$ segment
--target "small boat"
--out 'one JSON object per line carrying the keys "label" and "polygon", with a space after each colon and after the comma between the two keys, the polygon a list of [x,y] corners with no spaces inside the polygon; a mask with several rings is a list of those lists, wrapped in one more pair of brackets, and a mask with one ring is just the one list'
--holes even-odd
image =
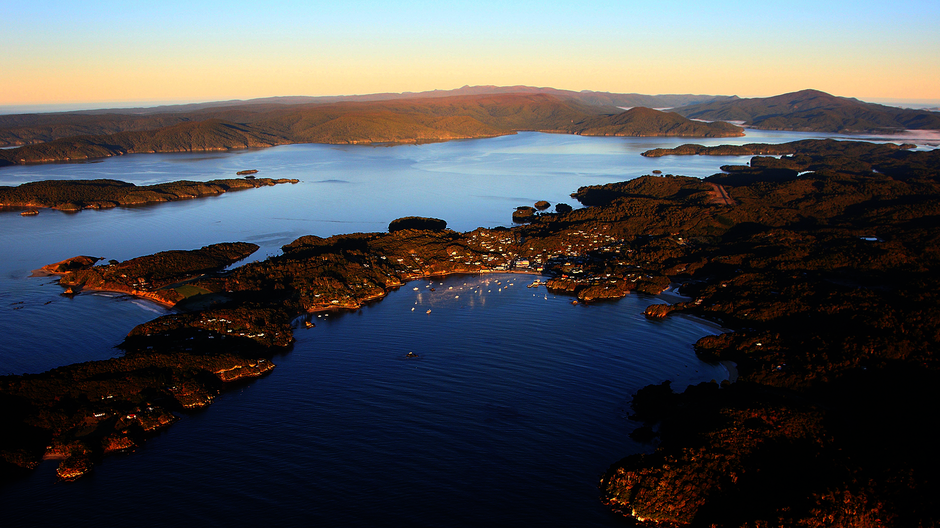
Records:
{"label": "small boat", "polygon": [[40,211],[36,210],[28,210],[26,211],[22,211],[20,214],[23,216],[27,216],[38,215]]}
{"label": "small boat", "polygon": [[431,313],[431,309],[428,309],[426,313],[429,314]]}

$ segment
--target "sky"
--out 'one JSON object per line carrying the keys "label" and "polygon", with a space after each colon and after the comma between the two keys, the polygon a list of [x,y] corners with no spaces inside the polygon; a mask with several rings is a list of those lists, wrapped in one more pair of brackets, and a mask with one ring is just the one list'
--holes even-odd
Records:
{"label": "sky", "polygon": [[936,0],[904,2],[799,0],[750,2],[661,0],[657,2],[591,1],[555,3],[544,0],[378,2],[182,1],[138,2],[33,0],[0,2],[0,107],[98,107],[181,103],[296,95],[342,95],[458,88],[465,85],[519,85],[642,94],[686,93],[764,97],[810,88],[865,100],[940,103],[940,2]]}

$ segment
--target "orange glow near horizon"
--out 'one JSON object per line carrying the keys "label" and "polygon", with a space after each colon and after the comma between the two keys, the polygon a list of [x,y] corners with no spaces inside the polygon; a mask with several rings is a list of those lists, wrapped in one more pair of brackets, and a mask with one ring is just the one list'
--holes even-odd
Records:
{"label": "orange glow near horizon", "polygon": [[536,86],[562,89],[651,94],[686,93],[764,97],[810,88],[841,96],[874,99],[937,101],[940,74],[926,75],[915,68],[894,66],[877,71],[857,72],[834,71],[823,67],[793,72],[710,65],[705,68],[637,64],[615,69],[587,63],[559,66],[560,71],[517,64],[468,66],[455,72],[434,67],[422,68],[414,66],[363,63],[355,66],[372,73],[364,77],[356,70],[336,64],[307,71],[294,69],[290,64],[269,64],[260,68],[202,68],[197,65],[178,65],[164,69],[85,69],[81,71],[33,71],[0,89],[0,106],[59,103],[97,103],[143,101],[177,102],[210,101],[296,95],[341,95],[454,89],[465,85]]}
{"label": "orange glow near horizon", "polygon": [[55,104],[158,103],[211,101],[297,95],[345,95],[458,88],[465,85],[519,85],[642,94],[686,93],[764,97],[810,88],[865,100],[940,101],[940,33],[934,30],[940,18],[940,8],[926,2],[916,6],[920,16],[902,15],[894,6],[839,1],[823,5],[794,0],[786,5],[748,6],[717,0],[707,7],[681,0],[665,0],[661,5],[640,7],[600,1],[578,6],[476,2],[472,5],[393,6],[360,0],[355,7],[330,4],[256,6],[235,2],[224,9],[171,1],[159,9],[103,1],[81,6],[60,2],[0,6],[0,17],[10,22],[0,36],[1,56],[0,106]]}

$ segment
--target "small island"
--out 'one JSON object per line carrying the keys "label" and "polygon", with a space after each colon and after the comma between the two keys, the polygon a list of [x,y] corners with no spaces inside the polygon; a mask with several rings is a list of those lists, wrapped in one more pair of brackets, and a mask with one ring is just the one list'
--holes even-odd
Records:
{"label": "small island", "polygon": [[121,346],[125,357],[64,367],[43,374],[0,377],[5,435],[0,440],[3,473],[10,477],[35,467],[44,456],[63,458],[59,472],[64,479],[85,475],[103,455],[141,445],[151,430],[171,424],[177,413],[207,404],[234,381],[268,373],[274,353],[290,346],[297,321],[313,312],[357,309],[412,280],[451,274],[516,271],[542,274],[549,290],[570,295],[582,305],[637,293],[657,294],[678,282],[686,299],[672,305],[653,304],[646,313],[651,319],[686,313],[715,321],[731,331],[699,340],[694,347],[700,358],[736,365],[734,383],[705,383],[676,394],[665,379],[640,390],[632,400],[635,440],[657,442],[655,449],[613,462],[600,484],[601,501],[641,526],[830,525],[931,525],[937,517],[935,476],[940,460],[931,441],[937,420],[929,411],[940,398],[940,362],[936,352],[940,330],[940,221],[940,156],[925,152],[860,142],[811,141],[797,155],[760,159],[705,179],[651,175],[624,182],[582,188],[572,195],[586,207],[530,214],[525,225],[460,233],[426,224],[383,232],[300,238],[283,247],[283,254],[226,271],[223,264],[252,250],[250,245],[227,245],[96,266],[93,257],[55,266],[63,286],[112,289],[172,303],[177,310],[131,329]]}

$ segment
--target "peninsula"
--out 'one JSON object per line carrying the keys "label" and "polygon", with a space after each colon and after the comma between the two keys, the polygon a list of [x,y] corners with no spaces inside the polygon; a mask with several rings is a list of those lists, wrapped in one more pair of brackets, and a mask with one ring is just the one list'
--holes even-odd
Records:
{"label": "peninsula", "polygon": [[84,209],[101,209],[122,206],[133,206],[218,195],[231,191],[269,186],[286,183],[299,183],[297,179],[277,179],[248,177],[243,179],[226,179],[203,182],[181,181],[143,186],[115,180],[104,179],[94,180],[51,180],[27,183],[14,187],[0,185],[0,208],[50,208],[66,211],[78,211]]}
{"label": "peninsula", "polygon": [[[637,292],[656,294],[678,281],[688,301],[647,308],[648,318],[683,312],[718,321],[732,332],[700,339],[695,348],[702,358],[736,362],[739,377],[731,384],[705,383],[675,394],[661,379],[633,397],[634,438],[658,442],[653,453],[630,456],[612,465],[600,484],[602,501],[643,526],[867,525],[910,526],[934,524],[938,519],[936,474],[940,461],[930,440],[936,419],[924,410],[940,399],[940,364],[936,355],[940,325],[940,253],[940,158],[936,153],[867,143],[814,141],[803,144],[799,154],[772,160],[759,158],[704,180],[679,176],[646,176],[625,182],[580,188],[573,196],[588,207],[574,210],[559,203],[552,214],[542,202],[515,227],[456,233],[435,219],[405,219],[388,232],[300,238],[283,247],[283,254],[226,271],[215,265],[178,266],[159,254],[143,260],[99,266],[83,258],[64,268],[63,286],[115,289],[146,297],[161,296],[178,310],[132,329],[122,344],[125,357],[64,367],[43,374],[0,377],[5,435],[0,440],[4,471],[9,477],[34,467],[42,457],[62,457],[61,477],[80,477],[104,454],[140,445],[155,424],[169,425],[176,413],[207,403],[231,381],[268,372],[274,352],[289,347],[297,320],[317,311],[356,309],[413,279],[457,273],[526,270],[548,275],[546,287],[589,303]],[[210,247],[207,251],[236,258],[251,247]],[[198,253],[174,253],[174,259],[195,259]]]}

